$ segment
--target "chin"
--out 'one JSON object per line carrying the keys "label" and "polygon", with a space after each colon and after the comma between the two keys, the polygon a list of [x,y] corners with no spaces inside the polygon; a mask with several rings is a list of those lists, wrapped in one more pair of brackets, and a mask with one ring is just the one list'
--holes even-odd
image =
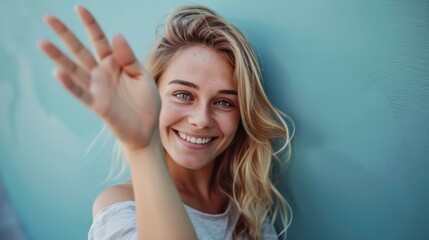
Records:
{"label": "chin", "polygon": [[181,162],[175,161],[176,163],[177,164],[184,168],[192,170],[200,170],[205,168],[208,164],[209,163],[205,163],[190,161],[179,161]]}
{"label": "chin", "polygon": [[193,170],[200,170],[204,169],[209,166],[211,166],[214,161],[202,161],[201,158],[182,158],[180,157],[176,158],[170,157],[170,160],[175,163],[174,164],[186,169]]}

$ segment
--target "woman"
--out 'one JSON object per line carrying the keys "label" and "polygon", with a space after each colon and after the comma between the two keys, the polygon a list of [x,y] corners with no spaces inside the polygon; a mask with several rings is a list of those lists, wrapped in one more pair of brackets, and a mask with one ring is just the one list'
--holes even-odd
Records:
{"label": "woman", "polygon": [[244,36],[233,26],[210,9],[199,6],[187,6],[176,9],[166,22],[163,35],[157,43],[145,68],[137,60],[123,36],[114,35],[111,46],[96,21],[88,11],[79,5],[76,10],[88,32],[98,60],[93,56],[61,21],[52,16],[46,16],[44,20],[66,44],[75,57],[77,63],[67,57],[53,44],[45,40],[39,41],[39,46],[57,65],[54,75],[59,79],[66,89],[99,116],[120,141],[125,158],[130,168],[131,182],[114,186],[101,193],[94,202],[93,214],[94,220],[89,233],[89,239],[156,239],[277,239],[272,220],[281,212],[284,225],[289,222],[286,212],[287,203],[270,181],[271,158],[277,154],[271,143],[279,138],[284,140],[283,148],[290,154],[290,142],[288,129],[280,114],[269,102],[262,88],[260,70],[254,53]]}

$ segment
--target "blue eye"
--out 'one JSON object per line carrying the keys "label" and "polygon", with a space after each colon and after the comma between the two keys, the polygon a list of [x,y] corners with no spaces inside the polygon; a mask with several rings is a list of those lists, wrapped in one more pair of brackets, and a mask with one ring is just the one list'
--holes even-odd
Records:
{"label": "blue eye", "polygon": [[225,100],[220,100],[216,102],[216,104],[222,107],[231,107],[233,106],[232,102]]}
{"label": "blue eye", "polygon": [[191,95],[185,92],[177,92],[173,94],[175,96],[181,100],[187,101],[192,100]]}

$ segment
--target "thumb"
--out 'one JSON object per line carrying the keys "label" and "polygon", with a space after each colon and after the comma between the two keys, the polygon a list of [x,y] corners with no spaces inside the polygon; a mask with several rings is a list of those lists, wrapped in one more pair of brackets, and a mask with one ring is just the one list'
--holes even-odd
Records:
{"label": "thumb", "polygon": [[121,34],[117,34],[113,37],[112,44],[112,48],[114,57],[119,65],[125,72],[131,76],[136,77],[142,75],[143,73],[142,67],[136,58],[133,52],[125,38]]}

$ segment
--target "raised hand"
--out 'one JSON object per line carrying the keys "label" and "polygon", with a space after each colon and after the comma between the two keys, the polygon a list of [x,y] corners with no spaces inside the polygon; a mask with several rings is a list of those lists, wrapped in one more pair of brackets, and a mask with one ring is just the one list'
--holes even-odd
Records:
{"label": "raised hand", "polygon": [[69,92],[87,106],[101,118],[109,128],[126,147],[132,149],[146,148],[157,133],[159,112],[161,105],[159,94],[154,80],[144,67],[140,64],[123,36],[115,35],[110,45],[101,28],[90,12],[78,5],[75,9],[88,33],[98,60],[96,60],[92,54],[70,30],[57,18],[53,16],[45,16],[44,20],[62,40],[75,57],[76,62],[69,58],[53,44],[46,40],[39,40],[38,46],[57,66],[53,73]]}

